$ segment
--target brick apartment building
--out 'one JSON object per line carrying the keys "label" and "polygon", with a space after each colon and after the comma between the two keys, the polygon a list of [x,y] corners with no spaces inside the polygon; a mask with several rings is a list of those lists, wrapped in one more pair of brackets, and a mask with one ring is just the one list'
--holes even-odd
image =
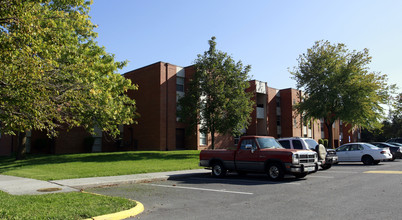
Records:
{"label": "brick apartment building", "polygon": [[[176,112],[178,99],[183,96],[186,87],[195,72],[194,66],[182,67],[167,63],[162,62],[159,62],[125,73],[124,76],[140,86],[138,91],[131,91],[127,94],[136,101],[137,110],[140,116],[137,120],[137,124],[126,126],[124,130],[124,142],[132,148],[140,150],[165,150],[188,149],[203,149],[209,147],[210,139],[208,136],[197,131],[195,134],[186,134],[185,124],[179,122]],[[215,141],[215,147],[220,148],[232,145],[234,138],[227,135],[217,135]]]}
{"label": "brick apartment building", "polygon": [[[50,153],[57,154],[91,152],[100,152],[130,150],[156,150],[203,149],[210,147],[211,141],[209,135],[200,133],[198,130],[193,134],[186,133],[185,124],[179,122],[176,112],[178,99],[183,96],[186,88],[195,71],[194,66],[182,67],[163,62],[159,62],[125,73],[124,76],[140,87],[137,91],[129,91],[128,96],[136,100],[137,111],[140,115],[137,124],[121,127],[121,134],[122,139],[118,141],[112,139],[98,129],[95,129],[95,134],[91,135],[81,128],[75,128],[70,131],[62,130],[56,139],[47,139],[45,134],[35,131],[28,135],[27,151],[33,153]],[[256,102],[255,108],[251,115],[251,122],[248,128],[244,130],[244,135],[268,135],[276,138],[283,137],[307,137],[317,139],[328,137],[328,133],[323,124],[320,120],[313,120],[305,125],[300,115],[297,115],[293,107],[300,101],[300,95],[301,91],[291,88],[279,90],[268,86],[266,82],[251,80],[249,88],[245,91],[253,93],[252,99]],[[338,122],[333,125],[333,146],[338,146],[343,143],[354,142],[360,140],[359,130]],[[0,155],[8,155],[16,151],[16,137],[0,135]],[[237,139],[229,135],[215,135],[215,148],[232,147]],[[93,146],[87,146],[87,138],[91,136],[94,140]]]}

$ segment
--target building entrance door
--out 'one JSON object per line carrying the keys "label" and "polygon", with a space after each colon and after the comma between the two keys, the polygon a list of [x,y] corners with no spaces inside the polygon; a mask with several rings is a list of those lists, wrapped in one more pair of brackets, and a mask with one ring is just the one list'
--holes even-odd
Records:
{"label": "building entrance door", "polygon": [[176,129],[176,149],[185,149],[185,130],[183,129]]}

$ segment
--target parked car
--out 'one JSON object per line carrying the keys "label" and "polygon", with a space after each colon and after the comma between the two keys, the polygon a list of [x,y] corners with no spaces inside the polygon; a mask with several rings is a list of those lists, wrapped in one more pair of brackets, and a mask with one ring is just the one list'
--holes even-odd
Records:
{"label": "parked car", "polygon": [[397,137],[399,138],[392,138],[386,141],[388,143],[389,142],[393,142],[402,143],[402,137]]}
{"label": "parked car", "polygon": [[385,142],[391,144],[393,144],[391,145],[402,147],[402,144],[401,143],[393,142]]}
{"label": "parked car", "polygon": [[317,153],[309,150],[298,150],[284,149],[273,137],[265,136],[242,136],[236,149],[226,149],[204,150],[200,151],[200,161],[199,165],[205,167],[212,169],[212,175],[216,177],[222,177],[226,175],[227,171],[235,171],[240,174],[253,173],[267,173],[269,178],[272,180],[279,180],[283,178],[285,174],[289,174],[293,175],[297,178],[302,178],[318,169],[318,158]]}
{"label": "parked car", "polygon": [[369,165],[373,164],[376,165],[382,161],[388,160],[392,158],[392,155],[389,149],[382,149],[371,144],[367,143],[349,143],[341,146],[336,149],[338,157],[338,162],[356,161],[360,161],[364,163],[362,164]]}
{"label": "parked car", "polygon": [[290,137],[286,137],[288,138],[279,138],[278,141],[284,148],[291,149],[297,149],[312,150],[316,152],[317,152],[319,159],[319,164],[322,168],[323,170],[328,169],[334,164],[338,162],[338,157],[336,154],[335,150],[331,149],[326,149],[323,145],[319,146],[319,144],[314,139],[310,138]]}
{"label": "parked car", "polygon": [[395,160],[396,158],[401,159],[402,157],[402,147],[394,145],[391,141],[391,143],[381,142],[374,142],[370,144],[372,144],[380,148],[389,148],[392,155],[392,157],[391,161]]}

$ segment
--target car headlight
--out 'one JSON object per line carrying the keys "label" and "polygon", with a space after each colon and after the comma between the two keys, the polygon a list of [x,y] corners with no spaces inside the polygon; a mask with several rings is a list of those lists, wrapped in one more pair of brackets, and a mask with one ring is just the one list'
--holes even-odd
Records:
{"label": "car headlight", "polygon": [[297,154],[292,154],[292,164],[297,165],[299,164],[299,155]]}

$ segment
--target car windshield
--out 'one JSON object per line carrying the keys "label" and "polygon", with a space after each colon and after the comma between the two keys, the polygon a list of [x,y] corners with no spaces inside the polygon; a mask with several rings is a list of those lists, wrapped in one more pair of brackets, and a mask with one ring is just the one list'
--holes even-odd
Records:
{"label": "car windshield", "polygon": [[257,141],[261,149],[275,148],[282,149],[284,148],[278,143],[276,139],[272,138],[257,138]]}
{"label": "car windshield", "polygon": [[309,149],[315,149],[315,147],[319,144],[313,139],[305,139],[305,141],[307,144]]}
{"label": "car windshield", "polygon": [[366,143],[364,144],[363,145],[372,149],[380,149],[380,148],[371,144]]}

